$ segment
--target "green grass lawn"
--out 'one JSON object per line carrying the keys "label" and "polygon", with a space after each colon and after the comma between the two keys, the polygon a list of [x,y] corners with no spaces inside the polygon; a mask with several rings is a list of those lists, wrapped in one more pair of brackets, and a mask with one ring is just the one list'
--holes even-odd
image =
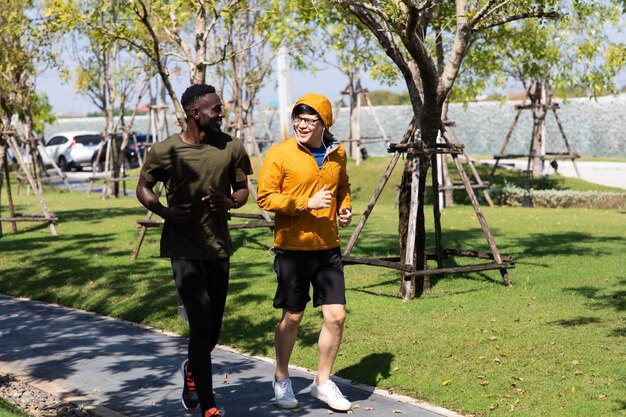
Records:
{"label": "green grass lawn", "polygon": [[[340,376],[475,416],[613,416],[626,415],[626,212],[617,210],[481,207],[501,252],[514,257],[518,267],[509,271],[514,287],[505,288],[497,271],[431,277],[431,292],[405,303],[397,297],[401,277],[393,270],[364,266],[346,266],[348,314],[344,339],[334,370]],[[97,194],[45,192],[47,206],[59,216],[59,236],[53,237],[44,225],[19,225],[19,234],[11,234],[9,224],[3,223],[4,237],[0,239],[0,292],[66,305],[186,334],[186,325],[178,318],[169,261],[158,257],[159,231],[150,229],[135,263],[129,259],[137,234],[133,222],[146,214],[133,197],[101,200]],[[230,291],[221,343],[254,355],[273,357],[273,330],[280,314],[271,307],[275,284],[271,253],[272,237],[267,228],[234,231],[232,235],[236,251],[232,258]],[[392,207],[399,175],[394,173],[352,253],[356,256],[397,255],[397,211]],[[460,205],[444,209],[442,217],[445,247],[487,250],[487,245],[471,206]],[[351,166],[355,220],[352,226],[342,231],[342,242],[346,242],[388,162],[386,158],[369,158],[358,168]],[[291,363],[315,370],[317,359],[317,338],[321,323],[319,309],[308,308]],[[33,213],[39,211],[33,196],[14,196],[20,212]],[[465,258],[447,259],[446,266],[473,264],[481,261]],[[427,227],[432,231],[432,210],[427,208]],[[252,201],[245,210],[256,212]]]}
{"label": "green grass lawn", "polygon": [[0,399],[0,417],[29,417],[29,414],[25,413],[15,406],[1,398]]}

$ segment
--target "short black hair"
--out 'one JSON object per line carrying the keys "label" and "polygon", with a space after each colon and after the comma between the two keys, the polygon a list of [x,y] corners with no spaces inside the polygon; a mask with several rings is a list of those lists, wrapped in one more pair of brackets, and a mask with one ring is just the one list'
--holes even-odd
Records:
{"label": "short black hair", "polygon": [[192,85],[186,89],[181,98],[181,104],[186,112],[190,111],[195,103],[197,99],[207,94],[216,93],[215,87],[205,84],[196,84]]}
{"label": "short black hair", "polygon": [[321,121],[321,117],[315,109],[308,105],[303,103],[296,105],[293,109],[291,115],[292,120],[302,114],[314,115],[319,117]]}

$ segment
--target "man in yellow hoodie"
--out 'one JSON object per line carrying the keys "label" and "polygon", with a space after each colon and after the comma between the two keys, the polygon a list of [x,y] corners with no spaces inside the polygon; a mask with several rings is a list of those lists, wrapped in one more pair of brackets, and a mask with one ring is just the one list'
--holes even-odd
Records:
{"label": "man in yellow hoodie", "polygon": [[345,286],[337,225],[347,227],[351,221],[350,183],[346,168],[346,153],[344,148],[328,130],[332,125],[332,106],[326,97],[316,94],[306,94],[297,101],[292,111],[292,118],[295,136],[271,148],[264,158],[258,181],[258,203],[260,207],[275,214],[275,259],[274,263],[278,284],[273,307],[283,309],[282,317],[275,330],[276,368],[273,384],[277,405],[282,408],[296,408],[299,404],[293,392],[288,369],[289,361],[306,305],[310,301],[309,290],[313,285],[313,306],[322,306],[324,323],[320,333],[318,343],[320,358],[316,377],[310,395],[327,403],[331,408],[342,411],[350,410],[351,405],[330,378],[332,367],[337,355],[342,336],[346,312]]}

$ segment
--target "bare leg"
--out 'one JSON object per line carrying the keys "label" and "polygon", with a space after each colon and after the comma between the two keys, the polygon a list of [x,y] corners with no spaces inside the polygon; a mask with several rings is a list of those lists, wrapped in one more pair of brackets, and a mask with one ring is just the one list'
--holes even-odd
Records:
{"label": "bare leg", "polygon": [[276,327],[275,332],[276,369],[276,380],[283,380],[289,378],[289,373],[288,369],[289,361],[296,340],[298,328],[302,320],[305,311],[297,312],[291,312],[283,309],[283,315],[281,320]]}
{"label": "bare leg", "polygon": [[318,386],[330,379],[331,370],[337,355],[341,341],[346,314],[345,305],[341,304],[330,304],[328,305],[322,305],[322,309],[324,320],[324,324],[319,336],[318,345],[320,357],[316,380]]}

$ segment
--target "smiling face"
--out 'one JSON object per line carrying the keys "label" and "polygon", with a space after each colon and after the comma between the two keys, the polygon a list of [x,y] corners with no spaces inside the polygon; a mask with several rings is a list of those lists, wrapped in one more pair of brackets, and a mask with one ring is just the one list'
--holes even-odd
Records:
{"label": "smiling face", "polygon": [[292,118],[294,130],[300,143],[310,146],[314,148],[318,148],[322,146],[322,141],[324,129],[324,125],[318,114],[299,113]]}
{"label": "smiling face", "polygon": [[195,106],[192,111],[197,121],[198,126],[200,130],[207,132],[214,130],[220,131],[223,118],[225,117],[223,110],[223,104],[218,94],[214,93],[210,93],[198,98]]}

